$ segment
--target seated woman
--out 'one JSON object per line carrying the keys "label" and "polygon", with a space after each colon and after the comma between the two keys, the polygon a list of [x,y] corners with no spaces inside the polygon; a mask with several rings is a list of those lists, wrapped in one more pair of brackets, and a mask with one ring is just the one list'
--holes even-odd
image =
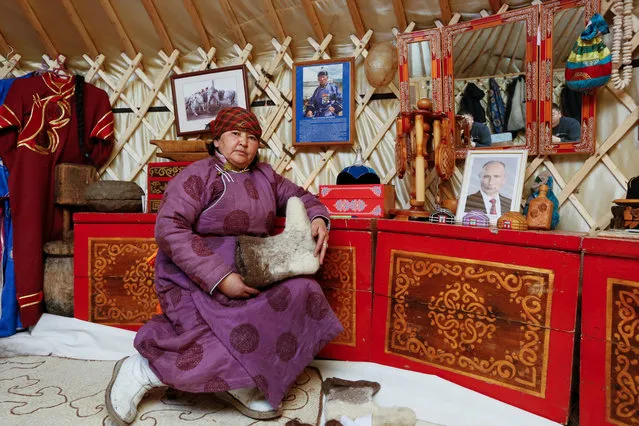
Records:
{"label": "seated woman", "polygon": [[259,122],[253,113],[238,107],[222,109],[211,126],[213,141],[209,146],[211,157],[191,164],[169,183],[157,216],[155,236],[159,248],[155,266],[155,286],[163,314],[155,316],[138,331],[134,343],[138,353],[117,362],[105,397],[109,415],[120,424],[127,424],[135,420],[138,402],[151,387],[166,386],[189,392],[210,392],[230,403],[247,416],[258,419],[274,418],[281,415],[280,403],[295,379],[322,348],[343,330],[316,281],[308,277],[298,277],[282,281],[261,291],[248,287],[238,273],[234,262],[237,237],[241,235],[268,236],[273,230],[276,214],[285,212],[288,198],[295,196],[302,200],[311,221],[311,232],[316,239],[315,254],[322,263],[328,240],[328,211],[315,196],[275,172],[270,165],[256,161],[261,134]]}

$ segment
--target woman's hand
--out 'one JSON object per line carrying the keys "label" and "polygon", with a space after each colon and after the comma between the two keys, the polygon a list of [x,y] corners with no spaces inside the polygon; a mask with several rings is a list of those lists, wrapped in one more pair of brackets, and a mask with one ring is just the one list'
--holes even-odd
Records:
{"label": "woman's hand", "polygon": [[237,273],[231,273],[224,278],[218,285],[216,288],[225,295],[230,298],[249,298],[260,293],[257,289],[249,287],[244,283],[241,275]]}
{"label": "woman's hand", "polygon": [[311,226],[312,235],[316,240],[316,245],[314,253],[315,258],[319,255],[320,266],[323,263],[324,258],[328,245],[328,231],[324,219],[318,217],[312,221]]}

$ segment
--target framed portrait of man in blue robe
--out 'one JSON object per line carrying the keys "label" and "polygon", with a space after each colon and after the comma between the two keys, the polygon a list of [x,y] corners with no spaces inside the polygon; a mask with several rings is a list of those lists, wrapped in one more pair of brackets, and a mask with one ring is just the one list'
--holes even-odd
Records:
{"label": "framed portrait of man in blue robe", "polygon": [[354,64],[354,58],[337,59],[300,62],[294,64],[294,95],[293,99],[294,137],[293,144],[297,146],[312,145],[349,145],[353,143],[354,123],[353,94],[352,96]]}

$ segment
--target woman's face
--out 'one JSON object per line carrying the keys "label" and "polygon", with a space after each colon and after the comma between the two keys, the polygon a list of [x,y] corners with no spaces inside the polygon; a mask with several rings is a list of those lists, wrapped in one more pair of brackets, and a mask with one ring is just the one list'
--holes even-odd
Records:
{"label": "woman's face", "polygon": [[238,130],[223,132],[219,139],[213,141],[215,146],[222,155],[234,166],[242,169],[250,165],[256,156],[259,145],[259,141],[257,137],[244,131]]}

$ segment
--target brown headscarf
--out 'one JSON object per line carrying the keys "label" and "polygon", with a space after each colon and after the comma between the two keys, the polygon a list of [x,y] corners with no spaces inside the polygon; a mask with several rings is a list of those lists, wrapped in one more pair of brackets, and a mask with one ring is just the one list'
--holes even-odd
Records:
{"label": "brown headscarf", "polygon": [[235,130],[241,130],[253,135],[260,139],[262,134],[262,130],[259,122],[255,114],[250,111],[240,107],[228,107],[221,109],[215,120],[211,121],[210,128],[213,140],[218,139],[225,132]]}

